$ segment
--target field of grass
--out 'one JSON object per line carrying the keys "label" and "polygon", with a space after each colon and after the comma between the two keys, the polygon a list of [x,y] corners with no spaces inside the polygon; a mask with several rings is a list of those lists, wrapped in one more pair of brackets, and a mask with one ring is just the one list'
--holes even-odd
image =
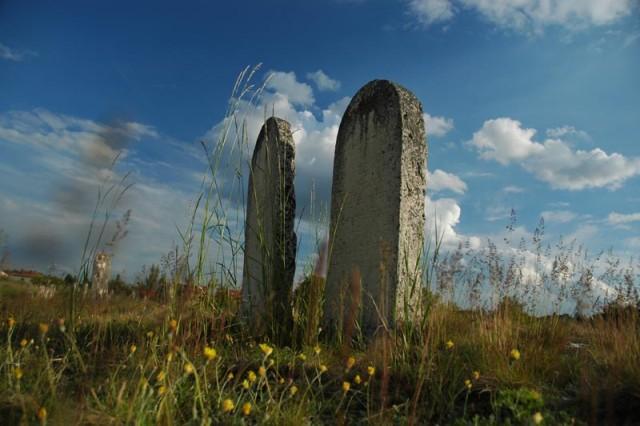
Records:
{"label": "field of grass", "polygon": [[612,308],[589,319],[579,320],[566,316],[533,317],[525,313],[517,304],[504,302],[495,311],[463,310],[433,299],[426,307],[424,327],[405,323],[398,330],[368,342],[357,339],[341,346],[321,339],[317,346],[292,345],[281,347],[253,337],[235,323],[233,302],[204,295],[179,298],[170,304],[121,296],[95,301],[87,298],[78,306],[75,330],[69,328],[67,296],[63,290],[45,300],[28,283],[0,282],[0,298],[0,419],[2,424],[291,424],[640,424],[640,319],[636,308]]}

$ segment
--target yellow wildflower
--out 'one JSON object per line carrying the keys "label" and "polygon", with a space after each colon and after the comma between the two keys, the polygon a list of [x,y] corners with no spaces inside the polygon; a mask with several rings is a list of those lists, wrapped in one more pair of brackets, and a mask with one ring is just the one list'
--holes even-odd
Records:
{"label": "yellow wildflower", "polygon": [[158,382],[163,382],[166,376],[166,374],[165,372],[161,370],[157,375],[156,378]]}
{"label": "yellow wildflower", "polygon": [[298,387],[295,385],[293,385],[290,389],[289,391],[291,396],[294,396],[298,391]]}
{"label": "yellow wildflower", "polygon": [[278,381],[279,384],[284,384],[285,381],[284,378],[281,377]]}
{"label": "yellow wildflower", "polygon": [[36,414],[38,419],[43,423],[46,421],[48,413],[47,412],[46,408],[43,406],[44,407],[40,407]]}
{"label": "yellow wildflower", "polygon": [[471,389],[472,388],[472,384],[471,380],[467,379],[464,382],[465,386],[467,389]]}
{"label": "yellow wildflower", "polygon": [[40,323],[39,325],[39,329],[40,333],[44,335],[45,334],[47,333],[49,329],[49,325],[46,323]]}
{"label": "yellow wildflower", "polygon": [[543,417],[541,413],[540,412],[536,412],[533,416],[532,419],[534,424],[538,425],[538,424],[542,423],[543,419]]}
{"label": "yellow wildflower", "polygon": [[169,326],[172,331],[176,331],[178,324],[177,320],[175,319],[171,319],[169,323]]}
{"label": "yellow wildflower", "polygon": [[162,385],[158,388],[158,394],[161,396],[165,394],[167,390],[166,386]]}
{"label": "yellow wildflower", "polygon": [[247,402],[245,402],[242,407],[242,411],[243,415],[248,416],[250,415],[252,407],[251,403]]}
{"label": "yellow wildflower", "polygon": [[227,377],[228,380],[232,380],[235,377],[233,373],[231,372],[230,372]]}
{"label": "yellow wildflower", "polygon": [[222,403],[222,410],[225,414],[226,413],[233,411],[235,407],[233,400],[229,399],[225,399]]}
{"label": "yellow wildflower", "polygon": [[203,353],[206,359],[210,361],[216,358],[217,356],[217,352],[214,348],[207,346],[205,346],[203,350]]}
{"label": "yellow wildflower", "polygon": [[28,342],[26,339],[22,339],[20,342],[20,346],[23,348],[27,346]]}
{"label": "yellow wildflower", "polygon": [[298,358],[302,361],[304,362],[307,359],[305,354],[303,353],[302,353],[298,355]]}
{"label": "yellow wildflower", "polygon": [[146,334],[146,335],[148,338],[152,338],[154,334],[154,332],[152,331],[148,331]]}
{"label": "yellow wildflower", "polygon": [[193,373],[194,372],[194,368],[193,364],[189,363],[185,363],[183,369],[185,373],[185,374],[189,375]]}
{"label": "yellow wildflower", "polygon": [[360,375],[358,374],[354,377],[354,381],[356,384],[360,384],[362,380],[361,379]]}
{"label": "yellow wildflower", "polygon": [[243,388],[245,389],[249,389],[250,385],[248,381],[245,378],[242,383]]}
{"label": "yellow wildflower", "polygon": [[319,367],[319,369],[321,373],[325,373],[328,369],[326,365],[322,364]]}
{"label": "yellow wildflower", "polygon": [[354,357],[353,358],[352,356],[348,358],[346,362],[346,366],[347,370],[351,369],[355,364],[356,361]]}
{"label": "yellow wildflower", "polygon": [[251,370],[249,370],[248,374],[247,372],[247,377],[250,383],[252,383],[256,381],[257,377],[255,373]]}
{"label": "yellow wildflower", "polygon": [[14,370],[14,375],[17,380],[21,380],[21,379],[23,376],[23,371],[20,367],[16,367]]}
{"label": "yellow wildflower", "polygon": [[14,327],[16,323],[15,319],[12,317],[8,317],[7,322],[8,328],[10,329]]}
{"label": "yellow wildflower", "polygon": [[475,380],[479,380],[480,376],[480,375],[479,371],[474,371],[472,374],[473,379]]}
{"label": "yellow wildflower", "polygon": [[342,385],[342,389],[344,393],[347,393],[350,389],[351,386],[349,382],[345,381],[344,381]]}
{"label": "yellow wildflower", "polygon": [[132,344],[129,349],[131,354],[135,353],[137,349],[137,346],[134,344]]}
{"label": "yellow wildflower", "polygon": [[314,351],[316,355],[319,355],[321,353],[321,349],[319,345],[317,345],[314,347]]}
{"label": "yellow wildflower", "polygon": [[260,366],[258,370],[258,375],[261,377],[265,377],[266,375],[266,368],[262,366]]}
{"label": "yellow wildflower", "polygon": [[450,350],[455,346],[453,341],[452,340],[448,340],[445,345],[446,345],[446,348]]}
{"label": "yellow wildflower", "polygon": [[518,349],[512,349],[510,353],[511,358],[516,361],[519,360],[521,355]]}
{"label": "yellow wildflower", "polygon": [[273,348],[267,344],[266,343],[262,343],[258,345],[260,346],[259,347],[264,354],[268,357],[273,352]]}
{"label": "yellow wildflower", "polygon": [[371,366],[368,366],[367,368],[367,372],[369,376],[374,376],[376,371],[375,367]]}

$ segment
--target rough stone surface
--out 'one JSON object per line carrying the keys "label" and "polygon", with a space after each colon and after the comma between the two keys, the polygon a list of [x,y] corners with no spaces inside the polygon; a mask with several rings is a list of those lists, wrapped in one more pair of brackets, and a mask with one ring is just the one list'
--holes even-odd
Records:
{"label": "rough stone surface", "polygon": [[[352,329],[353,322],[357,320],[365,335],[371,337],[382,328],[394,326],[396,318],[410,313],[420,295],[420,272],[417,268],[423,245],[425,216],[426,164],[427,152],[422,107],[416,97],[403,87],[386,80],[374,80],[362,87],[349,104],[340,124],[335,151],[333,175],[328,276],[326,284],[323,326],[330,333]],[[354,313],[353,300],[362,305]]]}
{"label": "rough stone surface", "polygon": [[291,323],[291,296],[295,267],[296,247],[297,243],[294,228],[294,220],[296,204],[294,188],[295,164],[295,147],[289,123],[281,119],[273,117],[267,120],[261,130],[253,154],[248,185],[242,299],[242,308],[245,317],[255,333],[267,333],[276,338],[284,335],[283,331],[290,331]]}
{"label": "rough stone surface", "polygon": [[98,252],[94,259],[92,277],[92,291],[94,296],[101,297],[108,295],[108,283],[111,277],[111,257],[109,254],[102,252]]}

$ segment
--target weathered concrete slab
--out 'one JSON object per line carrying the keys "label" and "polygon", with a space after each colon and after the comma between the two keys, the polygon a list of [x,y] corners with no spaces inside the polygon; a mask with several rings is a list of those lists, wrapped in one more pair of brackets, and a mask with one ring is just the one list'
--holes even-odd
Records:
{"label": "weathered concrete slab", "polygon": [[291,323],[291,296],[295,267],[296,247],[297,243],[294,228],[294,220],[296,204],[294,188],[295,164],[295,147],[289,123],[281,119],[273,117],[267,120],[261,130],[253,154],[248,185],[242,299],[243,314],[255,333],[267,333],[276,338],[283,335],[283,331],[290,331]]}
{"label": "weathered concrete slab", "polygon": [[104,252],[98,252],[95,256],[93,265],[92,276],[92,292],[95,297],[102,297],[108,295],[108,284],[111,277],[111,256]]}
{"label": "weathered concrete slab", "polygon": [[[416,97],[403,87],[387,80],[374,80],[362,87],[352,100],[344,115],[340,126],[335,150],[331,210],[329,264],[325,295],[324,327],[330,333],[352,329],[352,321],[358,321],[364,333],[370,337],[382,327],[393,327],[396,318],[406,315],[405,308],[413,309],[420,294],[420,272],[416,270],[423,245],[425,216],[426,162],[427,152],[422,107]],[[354,300],[361,304],[356,313],[353,306]]]}

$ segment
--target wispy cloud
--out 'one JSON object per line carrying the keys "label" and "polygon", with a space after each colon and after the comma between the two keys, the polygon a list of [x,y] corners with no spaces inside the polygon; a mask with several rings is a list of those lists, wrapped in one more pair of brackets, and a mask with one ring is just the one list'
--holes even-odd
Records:
{"label": "wispy cloud", "polygon": [[418,22],[426,26],[449,21],[462,11],[466,10],[474,12],[497,26],[524,32],[541,32],[546,26],[558,26],[571,29],[577,29],[593,26],[608,25],[632,13],[635,6],[635,0],[555,0],[549,1],[533,0],[408,0],[407,5],[408,9]]}
{"label": "wispy cloud", "polygon": [[611,212],[608,217],[608,222],[613,225],[626,225],[635,222],[640,222],[640,213],[623,214],[616,212]]}
{"label": "wispy cloud", "polygon": [[23,50],[12,48],[0,42],[0,59],[16,62],[20,62],[25,60],[31,57],[37,56],[37,52],[29,50]]}

